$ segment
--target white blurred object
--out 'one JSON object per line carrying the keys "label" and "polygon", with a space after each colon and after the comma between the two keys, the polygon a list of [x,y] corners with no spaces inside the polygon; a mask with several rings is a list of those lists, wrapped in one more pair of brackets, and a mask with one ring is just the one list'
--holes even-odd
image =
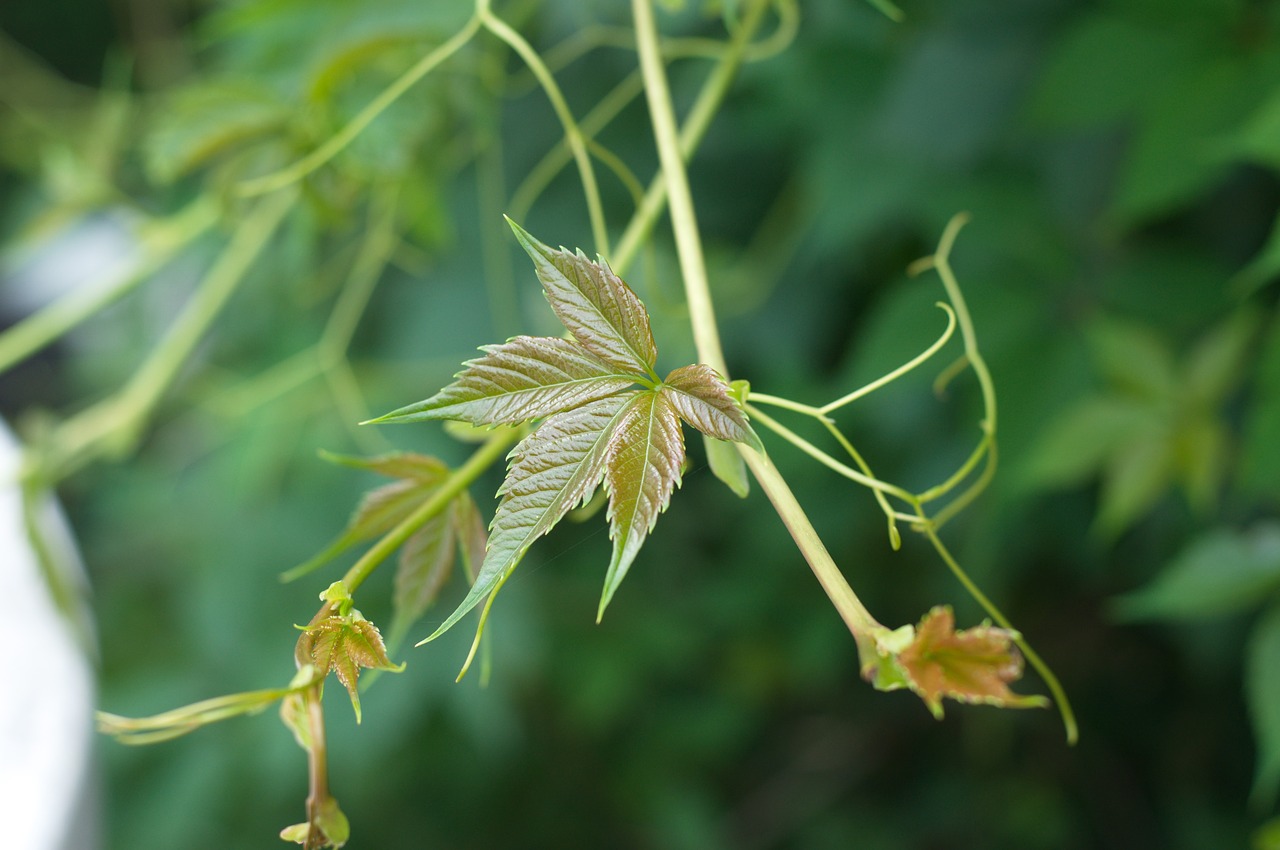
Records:
{"label": "white blurred object", "polygon": [[18,474],[21,461],[20,446],[0,421],[0,589],[4,602],[4,615],[0,617],[0,645],[6,648],[0,693],[0,843],[7,850],[88,850],[98,846],[96,793],[92,757],[94,670],[89,656],[92,627],[85,602],[87,589],[83,569],[67,524],[51,498],[39,506],[36,519],[49,552],[63,603],[60,607],[25,528]]}
{"label": "white blurred object", "polygon": [[137,233],[138,217],[120,210],[111,210],[81,217],[42,238],[18,246],[0,267],[0,272],[7,281],[1,295],[4,305],[16,315],[26,315],[75,290],[87,287],[111,287],[116,280],[127,276],[142,258]]}

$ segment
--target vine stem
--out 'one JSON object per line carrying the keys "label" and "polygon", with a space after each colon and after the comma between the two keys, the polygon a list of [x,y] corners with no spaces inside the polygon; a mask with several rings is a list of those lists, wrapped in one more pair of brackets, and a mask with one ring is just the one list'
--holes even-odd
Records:
{"label": "vine stem", "polygon": [[[766,2],[758,2],[748,7],[741,24],[730,45],[701,89],[676,140],[677,157],[683,175],[683,160],[689,158],[699,145],[724,99],[737,72],[750,50],[752,36],[761,23]],[[615,253],[610,259],[615,271],[623,275],[637,255],[644,240],[652,228],[667,201],[668,187],[665,175],[668,170],[664,164],[661,172],[652,182],[639,209],[635,213],[624,232]],[[779,50],[793,37],[797,28],[798,13],[792,0],[777,3],[781,20],[777,45]],[[655,71],[646,71],[641,50],[641,65],[646,91]],[[663,79],[663,92],[667,91],[664,68],[660,54],[655,74]],[[666,99],[670,122],[674,126],[674,116],[668,92]],[[637,31],[638,46],[644,37]]]}
{"label": "vine stem", "polygon": [[561,91],[553,76],[538,54],[524,38],[490,10],[488,0],[478,0],[476,14],[482,25],[514,50],[528,66],[542,87],[558,118],[578,168],[586,199],[596,250],[603,255],[609,256],[609,240],[596,178],[583,133],[573,116]]}
{"label": "vine stem", "polygon": [[372,547],[347,571],[342,580],[349,593],[353,593],[383,560],[395,551],[427,521],[444,510],[455,497],[469,486],[485,471],[503,456],[504,452],[524,434],[520,429],[504,429],[497,432],[476,450],[466,462],[451,473],[425,502],[384,536]]}
{"label": "vine stem", "polygon": [[[693,334],[700,361],[728,376],[714,313],[693,202],[687,179],[673,108],[662,59],[658,33],[650,0],[632,0],[639,58],[661,166],[692,325]],[[872,631],[882,627],[870,614],[845,579],[786,482],[767,456],[741,445],[738,450],[860,647],[870,640]]]}

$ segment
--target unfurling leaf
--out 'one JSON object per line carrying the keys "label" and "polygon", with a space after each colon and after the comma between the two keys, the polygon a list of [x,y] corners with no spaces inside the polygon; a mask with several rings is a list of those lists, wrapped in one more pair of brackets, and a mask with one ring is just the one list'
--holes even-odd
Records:
{"label": "unfurling leaf", "polygon": [[360,668],[369,668],[398,672],[403,670],[403,665],[394,665],[387,656],[386,649],[378,629],[355,610],[344,616],[330,616],[305,629],[299,641],[299,656],[309,658],[319,672],[324,675],[333,670],[349,693],[358,724],[361,716],[357,685]]}
{"label": "unfurling leaf", "polygon": [[656,360],[656,351],[647,312],[638,297],[603,261],[591,262],[580,252],[575,254],[563,249],[553,249],[534,238],[513,221],[507,219],[518,240],[533,261],[548,301],[559,319],[581,345],[605,363],[641,377],[650,377]]}
{"label": "unfurling leaf", "polygon": [[635,382],[635,375],[618,373],[615,368],[602,362],[576,342],[559,338],[518,336],[500,345],[481,347],[486,356],[468,361],[455,381],[437,394],[421,402],[401,408],[373,421],[378,422],[409,422],[437,419],[457,419],[476,425],[516,424],[550,415],[623,390]]}
{"label": "unfurling leaf", "polygon": [[605,454],[630,395],[621,395],[593,401],[581,407],[548,418],[513,450],[509,470],[501,490],[502,498],[493,521],[485,559],[468,595],[427,641],[443,634],[510,575],[534,540],[551,529],[572,507],[587,500],[603,477]]}
{"label": "unfurling leaf", "polygon": [[401,479],[368,492],[352,515],[345,530],[327,547],[309,560],[282,574],[282,580],[292,580],[307,574],[331,561],[354,544],[386,533],[407,517],[434,492],[436,488],[449,474],[449,468],[436,458],[402,451],[367,459],[322,452],[324,458],[333,462]]}
{"label": "unfurling leaf", "polygon": [[747,421],[746,416],[731,394],[727,385],[715,370],[704,364],[693,364],[672,371],[663,383],[661,390],[681,419],[704,434],[721,440],[741,442],[758,451],[764,450],[761,442]]}
{"label": "unfurling leaf", "polygon": [[607,451],[604,480],[609,496],[608,516],[614,547],[598,612],[600,618],[661,512],[666,509],[672,492],[680,482],[680,470],[685,454],[681,425],[670,397],[663,391],[649,391],[636,394],[625,407]]}
{"label": "unfurling leaf", "polygon": [[982,703],[1007,708],[1047,707],[1048,700],[1040,696],[1022,696],[1011,691],[1008,686],[1022,676],[1022,658],[1014,643],[1017,635],[1010,630],[984,625],[956,632],[954,628],[954,616],[950,606],[937,606],[928,612],[914,630],[907,627],[886,633],[877,640],[878,660],[864,666],[864,676],[872,680],[878,689],[885,690],[907,687],[920,697],[936,718],[943,717],[942,699],[948,698],[967,703]]}

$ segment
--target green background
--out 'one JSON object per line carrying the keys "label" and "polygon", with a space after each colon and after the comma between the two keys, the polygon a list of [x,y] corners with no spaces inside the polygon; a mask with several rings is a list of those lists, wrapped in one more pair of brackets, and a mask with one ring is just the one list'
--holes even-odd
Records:
{"label": "green background", "polygon": [[[492,683],[452,682],[470,638],[466,628],[396,657],[409,667],[368,690],[359,728],[339,687],[327,694],[333,790],[353,824],[351,847],[887,848],[1179,848],[1280,846],[1264,834],[1280,769],[1280,544],[1280,337],[1274,315],[1280,240],[1270,238],[1280,192],[1280,5],[1240,0],[996,0],[907,2],[900,25],[855,0],[805,2],[794,42],[780,55],[745,66],[689,170],[731,370],[760,391],[816,404],[839,396],[915,355],[943,326],[937,280],[904,274],[960,209],[974,214],[953,255],[999,395],[1001,468],[991,489],[943,533],[960,560],[1059,674],[1080,715],[1081,743],[1069,749],[1055,715],[949,704],[941,724],[909,693],[879,694],[859,679],[855,645],[760,493],[739,501],[713,478],[689,433],[692,466],[601,625],[593,617],[610,547],[603,515],[564,524],[535,546],[494,609]],[[507,48],[483,33],[306,183],[304,195],[155,413],[136,452],[92,464],[59,485],[93,579],[101,652],[101,708],[133,716],[288,681],[296,630],[352,558],[289,586],[275,578],[335,537],[374,476],[322,462],[316,453],[416,449],[459,464],[470,451],[433,424],[357,429],[353,422],[429,396],[481,345],[518,333],[556,333],[532,272],[501,219],[518,184],[562,133],[544,96]],[[122,384],[152,347],[246,208],[230,187],[309,152],[468,16],[466,4],[401,2],[20,2],[0,8],[0,238],[9,261],[66,223],[125,209],[141,217],[169,215],[199,195],[218,201],[222,220],[167,271],[53,347],[0,376],[0,411],[31,436]],[[306,758],[270,712],[140,750],[100,739],[107,848],[272,846],[279,828],[302,819]],[[880,621],[898,626],[947,601],[965,626],[982,617],[925,543],[910,534],[895,554],[872,498],[769,435],[764,440],[853,586]],[[946,358],[842,412],[841,423],[881,477],[920,490],[945,477],[975,445],[980,405],[971,377],[935,397],[929,383]],[[275,387],[257,379],[320,335],[378,198],[394,194],[401,240],[358,327],[348,356],[359,397],[332,375]],[[666,218],[628,280],[651,310],[662,369],[694,360]],[[599,24],[627,27],[624,3],[514,2],[495,9],[543,52]],[[566,168],[520,221],[543,242],[592,248],[580,185]],[[603,45],[556,70],[570,106],[580,118],[635,67],[634,51]],[[657,163],[642,97],[627,106],[599,138],[646,181]],[[720,39],[742,8],[661,6],[663,32]],[[683,57],[669,65],[678,110],[685,110],[712,63]],[[606,212],[615,240],[631,212],[628,190],[601,167]],[[358,606],[377,623],[389,616],[389,568],[361,589]],[[415,632],[424,634],[464,592],[458,577]],[[488,517],[501,472],[495,468],[472,491]]]}

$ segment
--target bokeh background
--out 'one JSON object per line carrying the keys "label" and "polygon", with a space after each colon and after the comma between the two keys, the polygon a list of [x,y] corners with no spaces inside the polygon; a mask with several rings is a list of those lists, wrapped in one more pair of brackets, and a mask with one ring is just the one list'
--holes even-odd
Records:
{"label": "bokeh background", "polygon": [[[469,629],[400,655],[409,667],[368,690],[358,728],[339,688],[328,689],[334,791],[353,824],[352,848],[1208,848],[1280,846],[1273,824],[1280,759],[1280,352],[1274,279],[1280,270],[1280,5],[1246,0],[907,0],[901,24],[857,0],[810,0],[786,49],[744,66],[689,169],[731,369],[758,390],[819,404],[914,356],[942,329],[937,281],[905,276],[957,210],[974,214],[953,256],[999,393],[1001,468],[989,491],[944,532],[960,559],[1059,674],[1080,715],[1081,743],[1069,749],[1055,714],[951,705],[940,724],[909,693],[879,694],[859,679],[855,645],[761,495],[739,501],[710,475],[696,440],[685,482],[599,627],[593,617],[609,549],[603,516],[566,524],[535,546],[494,609],[492,683],[453,682]],[[471,450],[433,425],[357,429],[354,422],[431,395],[480,344],[556,328],[501,212],[549,243],[592,248],[580,185],[570,166],[536,192],[523,183],[562,136],[546,98],[508,47],[484,33],[400,99],[332,162],[303,181],[303,192],[132,441],[102,443],[57,484],[90,570],[100,646],[100,707],[132,715],[288,681],[296,630],[355,554],[293,585],[276,578],[336,537],[373,476],[322,461],[317,453],[417,450],[458,464]],[[156,230],[193,207],[212,217],[132,292],[0,377],[0,410],[33,446],[133,376],[252,208],[234,186],[313,151],[414,62],[463,26],[471,8],[464,2],[21,0],[0,4],[0,310],[10,326],[51,298],[168,251]],[[303,813],[305,756],[270,712],[141,749],[101,739],[104,848],[268,846]],[[983,616],[920,539],[893,553],[871,496],[767,436],[766,442],[854,587],[882,622],[899,625],[946,601],[967,625]],[[857,402],[840,420],[881,476],[919,490],[943,478],[975,445],[980,407],[971,378],[932,393],[934,367]],[[513,0],[494,7],[550,61],[575,115],[586,116],[635,70],[623,3]],[[694,359],[666,218],[628,278],[650,308],[665,367]],[[722,41],[753,4],[672,0],[659,8],[665,34]],[[597,139],[647,182],[657,160],[642,97],[625,102]],[[345,350],[322,362],[313,351],[363,255],[374,289]],[[669,66],[679,110],[687,108],[713,61],[681,54]],[[629,188],[601,167],[605,208],[615,240],[632,212]],[[360,608],[377,623],[389,612],[390,567],[360,592]],[[418,630],[424,635],[465,589],[457,577]],[[501,473],[495,468],[472,491],[488,516]],[[788,25],[771,6],[760,36]],[[371,227],[388,239],[381,255],[369,248]]]}

